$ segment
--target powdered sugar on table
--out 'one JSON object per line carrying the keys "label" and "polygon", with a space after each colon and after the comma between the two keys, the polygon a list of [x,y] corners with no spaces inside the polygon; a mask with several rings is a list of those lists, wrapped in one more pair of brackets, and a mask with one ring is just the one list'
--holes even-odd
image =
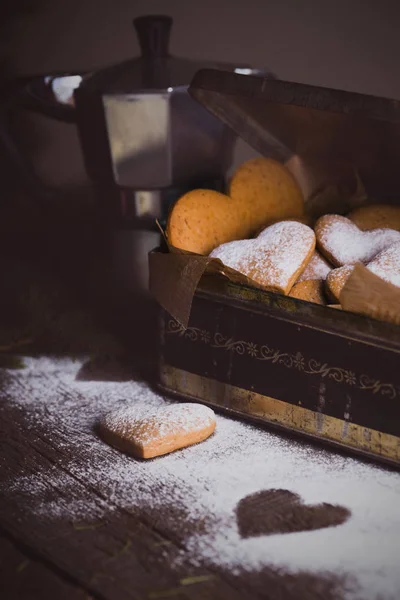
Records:
{"label": "powdered sugar on table", "polygon": [[[204,523],[202,530],[184,541],[182,553],[203,565],[221,565],[232,570],[256,571],[267,565],[291,572],[303,569],[316,573],[327,571],[356,578],[358,588],[346,598],[397,600],[400,596],[400,474],[310,446],[244,423],[218,416],[215,434],[203,443],[148,462],[138,461],[106,446],[96,435],[93,428],[100,418],[113,409],[130,407],[133,415],[143,416],[170,403],[152,390],[143,382],[86,382],[75,379],[81,365],[78,361],[44,359],[27,359],[27,368],[21,372],[7,372],[6,397],[26,413],[28,424],[33,428],[43,425],[51,438],[52,430],[67,423],[68,439],[64,442],[79,449],[79,460],[71,453],[70,471],[78,481],[90,479],[91,485],[101,485],[104,494],[119,506],[137,511],[151,520],[163,506],[179,508],[188,521]],[[235,511],[238,502],[250,494],[276,488],[298,493],[305,503],[329,503],[342,505],[351,511],[351,517],[343,525],[312,531],[264,536],[242,539],[239,533]],[[55,521],[64,513],[89,520],[95,511],[89,501],[71,505],[64,499],[48,504],[39,492],[40,478],[29,476],[15,478],[1,494],[13,489],[29,496],[32,510]],[[54,486],[62,490],[64,482],[58,470],[54,475]]]}

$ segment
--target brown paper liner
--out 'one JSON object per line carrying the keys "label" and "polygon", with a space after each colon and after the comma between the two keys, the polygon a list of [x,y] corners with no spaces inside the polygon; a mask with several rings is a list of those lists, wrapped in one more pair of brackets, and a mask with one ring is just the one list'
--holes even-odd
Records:
{"label": "brown paper liner", "polygon": [[161,306],[185,328],[187,328],[189,321],[193,297],[201,277],[206,273],[212,273],[221,275],[235,283],[265,289],[242,274],[226,266],[218,259],[189,253],[169,246],[169,253],[150,253],[149,258],[149,269],[150,273],[149,284],[150,291]]}
{"label": "brown paper liner", "polygon": [[294,155],[285,165],[295,178],[301,189],[304,197],[306,214],[315,219],[325,214],[346,214],[355,208],[367,204],[368,198],[365,189],[355,168],[347,163],[341,162],[327,162],[315,159],[306,159]]}
{"label": "brown paper liner", "polygon": [[362,264],[355,265],[355,267],[342,290],[340,297],[340,303],[344,310],[368,316],[378,320],[385,321],[400,325],[400,288],[388,283],[377,276],[370,271]]}

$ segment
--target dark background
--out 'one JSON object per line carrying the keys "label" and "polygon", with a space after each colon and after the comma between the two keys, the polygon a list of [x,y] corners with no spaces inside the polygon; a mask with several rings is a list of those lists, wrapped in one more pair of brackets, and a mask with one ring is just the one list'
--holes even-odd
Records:
{"label": "dark background", "polygon": [[[139,50],[131,23],[133,18],[142,14],[161,13],[170,14],[174,19],[170,50],[176,55],[199,59],[211,59],[249,64],[270,69],[283,79],[396,98],[400,98],[399,58],[400,54],[400,3],[396,0],[300,0],[210,0],[206,1],[172,0],[3,0],[3,11],[13,18],[2,19],[1,52],[10,69],[20,74],[100,67],[137,55]],[[51,181],[56,182],[65,177],[69,178],[73,167],[76,179],[82,178],[80,162],[76,156],[68,156],[70,175],[66,175],[62,163],[73,143],[71,128],[59,126],[57,130],[65,139],[64,151],[52,138],[57,129],[41,123],[46,141],[37,152],[36,163]],[[239,144],[237,162],[247,157],[250,150]]]}
{"label": "dark background", "polygon": [[[268,68],[283,79],[400,99],[399,57],[400,53],[400,3],[396,0],[337,0],[333,2],[317,0],[213,0],[197,2],[188,0],[4,0],[0,5],[0,83],[17,76],[97,69],[138,55],[139,49],[132,23],[134,17],[145,14],[169,14],[175,19],[171,37],[171,50],[174,55],[196,59],[217,60]],[[0,345],[31,337],[49,348],[60,346],[68,351],[101,347],[99,340],[93,341],[94,321],[104,323],[104,313],[119,318],[121,329],[131,341],[133,331],[146,330],[148,322],[143,319],[144,308],[133,307],[127,292],[135,288],[138,269],[135,238],[124,232],[100,231],[86,201],[91,194],[75,126],[50,120],[42,116],[20,113],[15,125],[21,146],[40,177],[56,194],[50,213],[45,213],[28,197],[21,197],[15,178],[0,164],[0,255],[3,293],[0,302]],[[240,141],[234,158],[236,165],[255,153]],[[75,310],[77,315],[72,321],[65,316]],[[78,314],[82,301],[86,311]]]}
{"label": "dark background", "polygon": [[172,47],[173,53],[196,58],[216,58],[229,61],[242,61],[261,66],[268,65],[283,78],[311,83],[396,97],[400,97],[400,80],[398,76],[398,60],[400,45],[398,31],[400,10],[397,0],[337,0],[333,2],[313,0],[221,0],[194,2],[182,0],[29,0],[6,0],[5,7],[29,7],[34,13],[14,19],[13,31],[8,40],[2,40],[3,51],[11,58],[20,72],[99,66],[117,61],[138,53],[138,46],[132,33],[131,19],[141,14],[164,13],[172,15],[175,20]]}

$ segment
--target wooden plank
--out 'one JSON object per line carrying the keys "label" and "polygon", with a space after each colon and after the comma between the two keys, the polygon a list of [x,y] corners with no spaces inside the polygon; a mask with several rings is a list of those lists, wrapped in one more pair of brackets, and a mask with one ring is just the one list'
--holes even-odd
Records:
{"label": "wooden plank", "polygon": [[[191,563],[189,559],[176,561],[182,547],[179,542],[179,531],[173,518],[162,530],[143,522],[138,515],[119,508],[115,500],[110,500],[98,484],[88,478],[85,483],[67,471],[72,452],[87,460],[84,442],[81,449],[72,448],[68,429],[53,429],[48,433],[39,425],[27,428],[22,410],[4,403],[0,411],[0,432],[2,465],[0,471],[0,485],[14,481],[16,477],[30,477],[30,483],[37,491],[36,502],[45,498],[48,505],[53,500],[68,513],[68,506],[87,503],[90,508],[90,515],[85,522],[75,522],[64,515],[55,520],[40,514],[32,515],[32,500],[10,486],[7,495],[2,494],[0,500],[0,525],[13,536],[35,550],[38,555],[65,573],[96,597],[109,600],[155,598],[169,595],[178,598],[230,598],[234,600],[248,597],[217,574]],[[62,489],[53,488],[54,470],[59,471]],[[198,583],[182,586],[181,582],[199,576]],[[113,451],[104,445],[105,455]]]}
{"label": "wooden plank", "polygon": [[[105,444],[97,444],[93,451],[93,434],[80,430],[73,420],[51,418],[46,419],[46,406],[39,411],[7,397],[7,383],[5,383],[0,404],[0,524],[15,540],[33,550],[36,556],[59,571],[98,600],[150,600],[160,598],[203,600],[244,600],[256,598],[291,600],[305,597],[309,600],[337,600],[340,583],[334,578],[323,578],[308,574],[281,574],[268,568],[248,575],[233,574],[221,567],[208,567],[185,548],[185,536],[194,534],[201,523],[188,522],[178,506],[148,512],[147,517],[138,509],[125,503],[128,492],[101,475],[101,465],[116,462],[119,455]],[[34,384],[22,374],[11,376],[20,385],[21,395],[38,394],[50,385],[60,404],[67,401],[78,412],[88,401],[84,394],[68,387],[56,371],[46,375],[39,371],[34,378]],[[150,477],[146,485],[156,493],[158,482]],[[84,519],[77,517],[79,507],[84,507]],[[14,483],[29,481],[27,489]],[[50,509],[46,511],[39,509],[44,505]]]}
{"label": "wooden plank", "polygon": [[1,597],[6,600],[95,600],[93,596],[88,595],[86,591],[68,581],[31,555],[24,552],[11,541],[0,534],[0,565]]}

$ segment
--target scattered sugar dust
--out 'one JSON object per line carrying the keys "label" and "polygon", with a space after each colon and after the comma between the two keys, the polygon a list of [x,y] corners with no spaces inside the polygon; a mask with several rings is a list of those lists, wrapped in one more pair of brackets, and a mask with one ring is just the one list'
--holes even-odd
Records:
{"label": "scattered sugar dust", "polygon": [[[316,574],[329,571],[339,576],[349,574],[356,577],[359,587],[355,597],[351,591],[345,598],[396,600],[400,597],[400,474],[277,435],[241,422],[218,416],[216,430],[212,437],[200,444],[152,461],[137,461],[105,445],[93,431],[95,425],[108,411],[127,406],[136,406],[138,416],[148,414],[170,403],[141,382],[97,382],[75,380],[81,365],[78,361],[43,359],[26,359],[27,368],[17,374],[10,371],[5,395],[25,411],[29,426],[46,428],[51,438],[51,431],[65,432],[65,445],[79,447],[79,461],[72,454],[68,470],[78,479],[100,488],[104,496],[119,507],[137,510],[150,520],[163,519],[162,525],[168,528],[168,510],[178,507],[191,524],[202,523],[202,528],[190,527],[193,536],[183,539],[184,551],[200,564],[228,568],[234,572],[261,570],[264,566],[281,568],[289,572],[304,570]],[[351,516],[343,525],[318,530],[242,539],[239,534],[235,512],[238,502],[249,494],[268,489],[286,489],[297,494],[308,504],[326,503],[341,505],[351,511]],[[65,501],[62,476],[55,469],[54,486],[60,489],[60,501],[49,504],[38,500],[34,510],[53,519],[66,515],[81,519],[99,515],[100,507],[92,507],[86,501],[72,505]],[[11,485],[16,491],[39,498],[37,477],[21,477]]]}

